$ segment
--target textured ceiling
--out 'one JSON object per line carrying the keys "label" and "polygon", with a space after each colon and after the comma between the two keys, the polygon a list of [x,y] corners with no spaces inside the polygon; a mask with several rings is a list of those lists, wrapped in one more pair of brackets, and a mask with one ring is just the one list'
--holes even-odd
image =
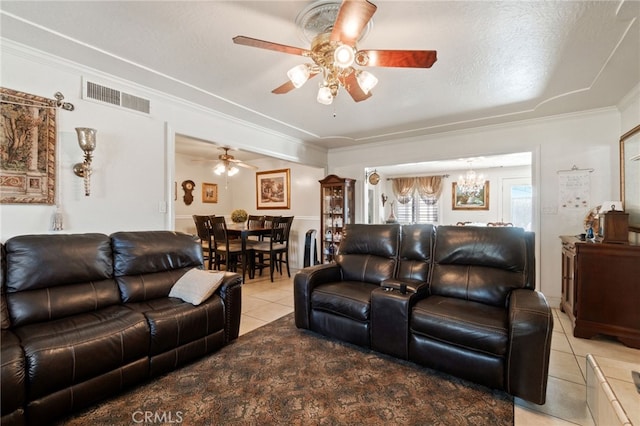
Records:
{"label": "textured ceiling", "polygon": [[304,86],[285,95],[272,95],[271,90],[285,82],[287,69],[306,61],[303,57],[232,44],[233,36],[242,35],[308,49],[295,24],[296,17],[310,2],[301,1],[117,1],[109,2],[1,1],[1,36],[164,92],[172,94],[305,141],[328,148],[389,140],[615,105],[640,82],[640,1],[372,1],[378,6],[370,32],[357,46],[363,49],[437,49],[438,60],[431,69],[370,68],[380,81],[370,99],[356,104],[343,90],[330,107],[316,103],[317,81],[312,80]]}

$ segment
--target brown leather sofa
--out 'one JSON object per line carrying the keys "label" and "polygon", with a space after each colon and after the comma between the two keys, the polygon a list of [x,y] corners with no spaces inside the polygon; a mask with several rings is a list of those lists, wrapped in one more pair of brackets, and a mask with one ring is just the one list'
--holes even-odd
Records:
{"label": "brown leather sofa", "polygon": [[296,326],[401,358],[497,389],[538,404],[545,403],[553,317],[544,296],[535,290],[534,234],[518,228],[502,228],[388,224],[382,225],[351,224],[346,226],[335,263],[312,266],[302,270],[294,277],[294,298]]}
{"label": "brown leather sofa", "polygon": [[28,235],[11,238],[2,247],[2,338],[1,345],[2,373],[2,424],[45,424],[114,394],[130,386],[171,370],[222,347],[238,336],[241,310],[241,276],[227,272],[220,287],[213,296],[196,306],[168,296],[173,284],[190,269],[203,267],[202,251],[198,239],[190,235],[164,231],[143,231],[111,234]]}

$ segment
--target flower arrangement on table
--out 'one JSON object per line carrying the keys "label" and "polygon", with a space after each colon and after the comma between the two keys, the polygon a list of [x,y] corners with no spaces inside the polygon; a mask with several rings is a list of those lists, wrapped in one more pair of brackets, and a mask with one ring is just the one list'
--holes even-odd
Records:
{"label": "flower arrangement on table", "polygon": [[248,218],[248,213],[243,209],[237,209],[232,211],[231,216],[231,220],[235,223],[241,223],[245,222]]}

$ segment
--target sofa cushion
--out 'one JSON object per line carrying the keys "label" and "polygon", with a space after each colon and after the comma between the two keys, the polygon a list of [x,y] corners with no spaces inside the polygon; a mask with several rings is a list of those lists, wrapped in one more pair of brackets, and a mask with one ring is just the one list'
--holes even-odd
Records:
{"label": "sofa cushion", "polygon": [[359,281],[344,281],[340,282],[323,284],[315,288],[311,296],[311,309],[328,312],[357,321],[369,321],[370,315],[370,310],[371,292],[375,289],[379,287],[378,285]]}
{"label": "sofa cushion", "polygon": [[192,268],[201,268],[203,264],[202,250],[198,238],[192,235],[167,231],[140,231],[138,232],[119,232],[111,235],[114,257],[114,275],[119,287],[122,300],[127,303],[144,301],[156,298],[167,297],[176,281]]}
{"label": "sofa cushion", "polygon": [[430,266],[432,258],[433,238],[435,234],[435,226],[428,224],[413,224],[411,225],[403,225],[401,231],[401,238],[398,269],[395,278],[400,281],[407,280],[414,282],[427,281],[429,277]]}
{"label": "sofa cushion", "polygon": [[367,224],[347,224],[344,228],[342,239],[339,249],[340,254],[368,254],[381,257],[392,258],[397,256],[399,242],[400,226],[396,224],[366,225]]}
{"label": "sofa cushion", "polygon": [[120,296],[112,276],[112,258],[110,240],[105,234],[72,234],[70,235],[27,235],[11,238],[5,243],[6,257],[6,267],[5,296],[13,327],[61,318],[67,316],[91,311],[120,303]]}
{"label": "sofa cushion", "polygon": [[508,296],[513,289],[527,287],[530,271],[534,266],[529,264],[524,229],[509,227],[499,228],[491,227],[441,226],[437,228],[434,255],[434,261],[430,289],[432,294],[471,300],[505,308]]}
{"label": "sofa cushion", "polygon": [[0,243],[0,328],[3,330],[10,328],[10,318],[6,302],[5,293],[5,285],[4,280],[6,267],[5,258],[5,251],[4,244]]}
{"label": "sofa cushion", "polygon": [[335,261],[342,269],[343,281],[360,281],[379,284],[386,279],[392,278],[396,268],[400,229],[399,225],[376,225],[350,224],[345,226],[342,240]]}
{"label": "sofa cushion", "polygon": [[17,336],[11,332],[6,330],[1,330],[0,342],[2,343],[0,355],[1,371],[0,369],[1,384],[0,395],[1,399],[2,415],[5,416],[17,411],[21,412],[25,404],[25,393],[26,389],[25,378],[25,360],[23,351]]}
{"label": "sofa cushion", "polygon": [[196,306],[176,298],[161,298],[139,303],[126,304],[131,309],[143,313],[147,319],[151,334],[150,350],[149,354],[153,356],[199,339],[224,329],[224,307],[220,296],[213,296],[200,305]]}
{"label": "sofa cushion", "polygon": [[431,296],[416,303],[411,314],[410,327],[411,333],[421,335],[451,345],[496,356],[505,356],[508,344],[508,312],[504,309],[476,302],[447,297]]}
{"label": "sofa cushion", "polygon": [[7,294],[13,326],[18,326],[62,318],[82,313],[87,313],[97,309],[119,304],[120,300],[117,284],[112,280],[105,280],[78,284],[21,292]]}
{"label": "sofa cushion", "polygon": [[6,284],[8,293],[27,290],[31,290],[108,279],[112,277],[112,257],[110,241],[107,235],[100,234],[62,234],[58,235],[28,235],[13,237],[6,242],[6,259],[7,269]]}
{"label": "sofa cushion", "polygon": [[118,232],[111,235],[111,240],[113,245],[114,267],[114,276],[120,276],[153,273],[203,265],[203,257],[202,250],[198,237],[188,234],[169,231],[138,231],[136,232]]}
{"label": "sofa cushion", "polygon": [[29,400],[34,400],[93,378],[148,356],[149,348],[149,329],[144,315],[122,306],[113,306],[92,312],[16,328],[15,332],[21,340],[26,357],[28,389]]}
{"label": "sofa cushion", "polygon": [[336,262],[341,266],[343,279],[346,281],[360,281],[379,285],[383,281],[393,277],[396,265],[396,259],[389,259],[376,256],[360,254],[353,254],[343,255],[339,254],[336,258]]}

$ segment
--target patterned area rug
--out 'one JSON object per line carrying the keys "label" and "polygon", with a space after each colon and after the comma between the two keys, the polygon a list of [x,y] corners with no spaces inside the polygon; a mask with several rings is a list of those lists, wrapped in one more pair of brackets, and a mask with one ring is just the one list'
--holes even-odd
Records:
{"label": "patterned area rug", "polygon": [[251,332],[214,354],[102,403],[65,420],[62,424],[73,425],[102,424],[131,424],[240,425],[413,425],[513,425],[513,400],[509,395],[444,374],[351,345],[331,340],[295,327],[293,313]]}

